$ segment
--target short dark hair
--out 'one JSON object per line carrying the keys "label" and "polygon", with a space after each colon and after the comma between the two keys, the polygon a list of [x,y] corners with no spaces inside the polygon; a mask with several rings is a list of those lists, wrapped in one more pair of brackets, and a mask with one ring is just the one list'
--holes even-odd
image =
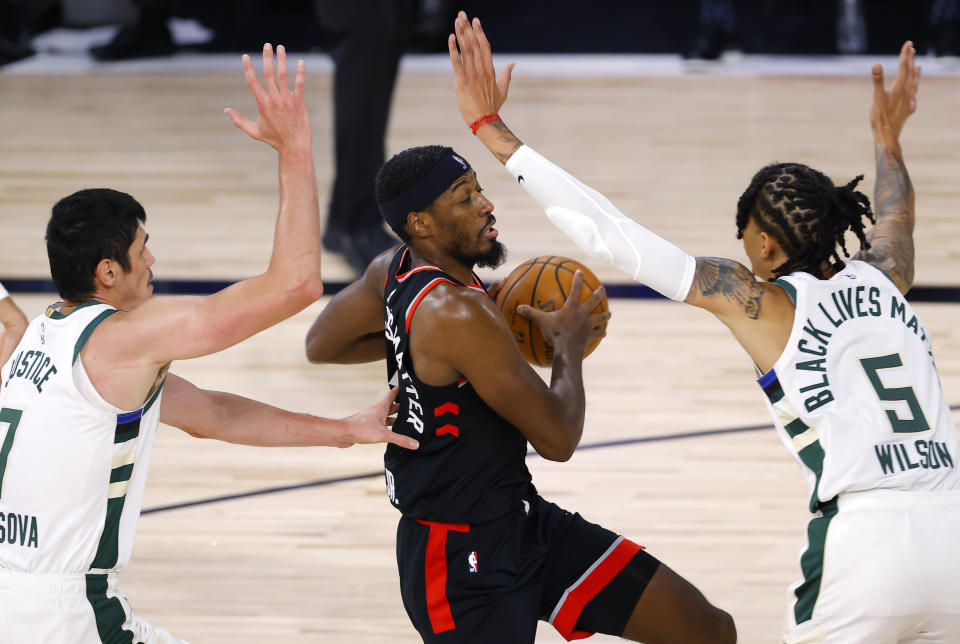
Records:
{"label": "short dark hair", "polygon": [[829,260],[834,267],[841,263],[838,248],[842,249],[845,257],[850,257],[843,240],[846,230],[853,230],[860,242],[861,249],[868,249],[870,245],[865,236],[864,218],[875,223],[868,196],[854,189],[864,176],[858,176],[845,185],[837,186],[823,173],[799,163],[777,163],[766,166],[756,173],[748,187],[739,199],[737,215],[737,237],[742,239],[744,230],[752,217],[759,229],[775,238],[788,256],[787,261],[773,269],[774,278],[797,271],[806,272],[823,279],[822,265]]}
{"label": "short dark hair", "polygon": [[[407,149],[393,156],[378,171],[375,182],[375,196],[378,207],[407,192],[423,179],[444,158],[455,153],[451,146],[427,145]],[[393,232],[405,243],[410,243],[410,236],[403,225],[398,228],[393,228]]]}
{"label": "short dark hair", "polygon": [[64,300],[77,302],[89,299],[95,291],[94,278],[97,266],[102,259],[110,259],[118,262],[125,271],[130,269],[128,252],[135,239],[139,224],[145,222],[146,214],[142,206],[129,194],[109,189],[84,189],[64,198],[54,205],[46,230],[46,243],[51,275],[59,294]]}

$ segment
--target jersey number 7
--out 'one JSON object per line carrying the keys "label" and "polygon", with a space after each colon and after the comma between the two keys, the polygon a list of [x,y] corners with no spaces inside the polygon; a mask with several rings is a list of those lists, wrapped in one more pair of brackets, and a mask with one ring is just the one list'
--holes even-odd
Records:
{"label": "jersey number 7", "polygon": [[22,416],[22,411],[17,409],[7,408],[2,408],[0,411],[0,428],[7,425],[0,448],[0,498],[2,498],[2,489],[4,476],[9,454],[11,450],[16,430]]}

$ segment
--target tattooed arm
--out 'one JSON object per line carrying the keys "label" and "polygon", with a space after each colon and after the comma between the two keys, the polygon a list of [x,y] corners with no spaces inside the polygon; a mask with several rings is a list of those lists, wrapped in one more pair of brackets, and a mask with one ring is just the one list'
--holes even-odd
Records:
{"label": "tattooed arm", "polygon": [[921,69],[914,64],[915,52],[912,43],[908,41],[901,50],[897,77],[890,91],[884,90],[882,65],[873,66],[874,100],[871,110],[871,126],[874,134],[877,175],[874,198],[874,207],[877,223],[866,237],[871,247],[854,256],[886,271],[900,290],[905,294],[912,284],[914,276],[914,192],[904,163],[899,141],[899,135],[906,120],[916,109],[916,95]]}
{"label": "tattooed arm", "polygon": [[757,281],[753,274],[746,266],[729,259],[706,257],[697,257],[696,269],[689,293],[684,301],[689,304],[709,311],[728,327],[759,368],[764,372],[772,367],[782,352],[791,332],[794,313],[794,304],[784,289],[772,283]]}

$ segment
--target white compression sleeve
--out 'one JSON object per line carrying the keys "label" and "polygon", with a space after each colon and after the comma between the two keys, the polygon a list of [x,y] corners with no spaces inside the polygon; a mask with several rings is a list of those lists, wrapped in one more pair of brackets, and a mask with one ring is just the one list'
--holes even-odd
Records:
{"label": "white compression sleeve", "polygon": [[696,266],[695,258],[642,226],[622,213],[606,198],[545,158],[524,144],[506,162],[506,168],[545,211],[549,219],[591,257],[615,266],[637,281],[645,284],[674,301],[684,301],[692,284]]}

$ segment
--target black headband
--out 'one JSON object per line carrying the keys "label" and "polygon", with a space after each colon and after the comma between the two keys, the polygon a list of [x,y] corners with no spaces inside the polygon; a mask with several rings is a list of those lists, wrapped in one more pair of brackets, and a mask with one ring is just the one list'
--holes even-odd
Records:
{"label": "black headband", "polygon": [[409,213],[423,210],[445,191],[460,177],[471,169],[470,164],[456,153],[452,153],[441,158],[434,168],[420,181],[409,190],[386,203],[379,206],[383,218],[392,229],[400,229],[405,221]]}

